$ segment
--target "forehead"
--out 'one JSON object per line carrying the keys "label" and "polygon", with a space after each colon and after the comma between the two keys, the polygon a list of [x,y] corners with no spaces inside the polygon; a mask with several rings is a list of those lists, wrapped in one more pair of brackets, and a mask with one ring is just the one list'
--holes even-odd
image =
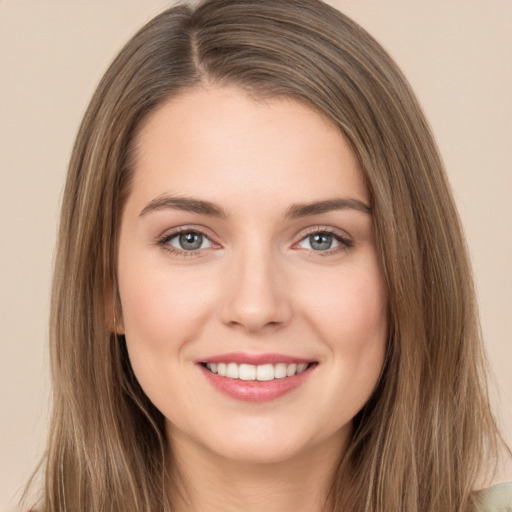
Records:
{"label": "forehead", "polygon": [[236,87],[202,87],[189,90],[169,100],[146,118],[138,132],[135,148],[133,192],[149,199],[161,194],[205,195],[211,201],[246,200],[248,196],[264,200],[275,194],[282,202],[311,201],[346,193],[368,203],[368,195],[359,165],[351,149],[339,130],[331,121],[303,103],[289,98],[254,99]]}

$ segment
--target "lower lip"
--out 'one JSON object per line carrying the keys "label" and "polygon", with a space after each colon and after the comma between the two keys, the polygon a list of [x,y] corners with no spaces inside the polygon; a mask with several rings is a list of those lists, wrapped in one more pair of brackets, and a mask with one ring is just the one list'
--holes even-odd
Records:
{"label": "lower lip", "polygon": [[267,402],[278,398],[290,392],[298,387],[308,379],[316,364],[312,364],[305,370],[299,374],[289,377],[267,381],[246,381],[238,379],[223,377],[210,371],[203,366],[199,365],[205,376],[209,381],[217,390],[230,397],[236,399],[251,402]]}

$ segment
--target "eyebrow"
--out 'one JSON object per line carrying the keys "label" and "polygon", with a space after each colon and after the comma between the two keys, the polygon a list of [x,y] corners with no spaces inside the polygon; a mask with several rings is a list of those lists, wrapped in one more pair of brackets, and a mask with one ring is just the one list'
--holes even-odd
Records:
{"label": "eyebrow", "polygon": [[371,214],[372,211],[370,206],[361,200],[353,198],[335,198],[308,203],[295,204],[290,207],[285,214],[285,218],[291,218],[293,219],[301,217],[317,215],[331,211],[338,210],[351,209],[359,211],[366,214]]}
{"label": "eyebrow", "polygon": [[[164,195],[151,200],[143,209],[139,215],[141,217],[151,212],[166,209],[171,209],[191,212],[214,217],[224,218],[228,216],[226,212],[219,206],[209,201],[188,197],[173,197]],[[367,214],[371,214],[371,207],[364,202],[354,198],[334,198],[325,200],[306,203],[299,203],[291,205],[284,214],[284,218],[296,219],[297,218],[316,215],[336,210],[351,209]]]}
{"label": "eyebrow", "polygon": [[224,210],[220,207],[209,201],[186,197],[160,196],[150,201],[144,208],[138,216],[143,216],[150,212],[165,209],[172,209],[192,212],[204,215],[219,217],[225,217],[227,216]]}

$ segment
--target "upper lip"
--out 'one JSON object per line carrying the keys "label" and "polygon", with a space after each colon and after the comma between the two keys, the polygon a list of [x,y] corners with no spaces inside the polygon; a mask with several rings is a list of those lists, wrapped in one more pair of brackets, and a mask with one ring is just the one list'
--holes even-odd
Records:
{"label": "upper lip", "polygon": [[314,360],[294,356],[275,353],[269,353],[255,354],[238,352],[221,354],[197,360],[196,363],[226,363],[249,364],[256,366],[266,364],[272,364],[285,363],[289,364],[294,363],[298,364],[305,363],[309,364],[315,362]]}

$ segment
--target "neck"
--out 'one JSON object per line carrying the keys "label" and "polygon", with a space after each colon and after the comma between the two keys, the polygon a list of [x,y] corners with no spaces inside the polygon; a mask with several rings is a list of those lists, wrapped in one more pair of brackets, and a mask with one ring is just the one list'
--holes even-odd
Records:
{"label": "neck", "polygon": [[327,500],[329,488],[345,444],[344,439],[331,439],[313,447],[286,460],[268,463],[227,460],[179,435],[174,435],[172,447],[180,484],[180,496],[172,497],[176,512],[190,512],[199,510],[203,512],[238,512],[242,510],[249,512],[261,511],[270,512],[290,512],[299,510],[303,512],[324,512],[331,508]]}

